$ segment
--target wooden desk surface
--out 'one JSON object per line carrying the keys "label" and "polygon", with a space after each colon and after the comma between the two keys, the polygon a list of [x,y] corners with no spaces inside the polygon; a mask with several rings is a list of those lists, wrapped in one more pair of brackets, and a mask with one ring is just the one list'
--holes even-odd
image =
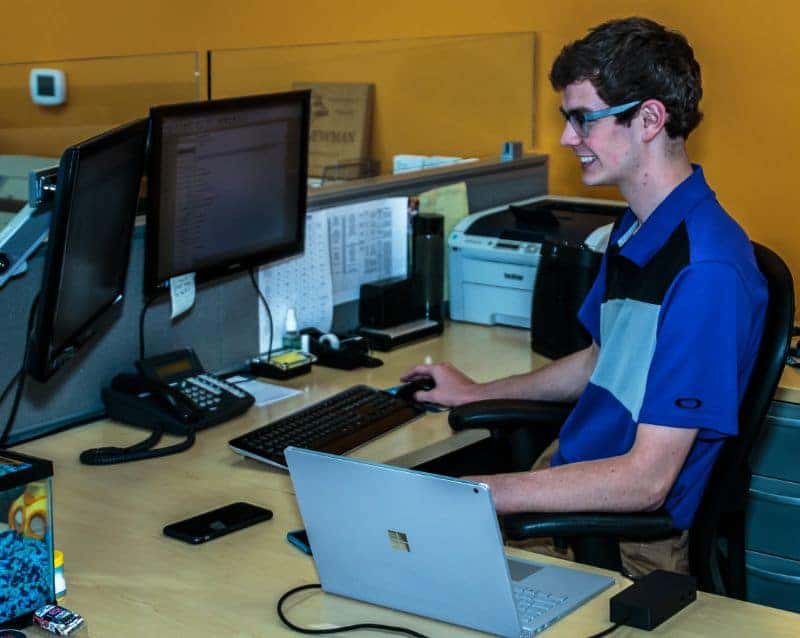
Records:
{"label": "wooden desk surface", "polygon": [[[130,444],[143,438],[143,431],[103,420],[16,447],[19,451],[51,459],[55,465],[54,512],[56,546],[64,552],[68,594],[64,604],[86,617],[91,638],[157,636],[297,636],[279,623],[274,607],[281,594],[294,586],[318,581],[312,560],[286,543],[285,532],[302,526],[287,473],[235,455],[227,446],[228,439],[357,382],[384,388],[394,384],[402,371],[424,359],[450,360],[481,380],[528,369],[542,360],[529,349],[527,331],[451,324],[442,338],[427,340],[383,356],[386,363],[382,368],[344,372],[318,368],[288,384],[303,390],[303,395],[249,413],[243,417],[200,433],[192,450],[170,457],[107,467],[81,466],[77,459],[79,451],[90,447]],[[800,634],[800,615],[703,594],[698,601],[651,634],[689,637],[721,634],[787,636]],[[477,633],[436,622],[316,592],[296,597],[289,607],[291,617],[300,624],[343,624],[367,620],[411,627],[430,636],[473,635]],[[274,519],[203,545],[191,546],[162,536],[163,525],[237,500],[246,500],[271,508]],[[402,456],[407,465],[428,456],[403,456],[427,446],[448,446],[454,441],[444,414],[430,415],[387,434],[353,453],[380,462]],[[617,585],[558,623],[545,635],[583,637],[607,627],[608,598],[627,584],[620,576]],[[646,635],[636,630],[621,628],[615,636]]]}
{"label": "wooden desk surface", "polygon": [[776,400],[800,404],[800,369],[786,366],[777,391],[775,397]]}

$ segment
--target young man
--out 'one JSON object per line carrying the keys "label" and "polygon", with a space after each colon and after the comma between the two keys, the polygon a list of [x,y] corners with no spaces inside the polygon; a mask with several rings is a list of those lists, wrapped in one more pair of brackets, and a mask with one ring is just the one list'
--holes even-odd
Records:
{"label": "young man", "polygon": [[[760,340],[767,292],[746,234],[720,206],[698,166],[690,164],[684,143],[701,119],[698,104],[702,94],[700,68],[685,37],[647,19],[632,18],[604,23],[562,50],[549,74],[553,87],[562,93],[562,113],[566,120],[560,143],[574,151],[585,185],[616,185],[631,207],[616,224],[598,276],[578,315],[594,339],[591,346],[535,371],[486,383],[477,383],[447,363],[417,366],[404,377],[433,376],[437,387],[415,398],[451,406],[489,398],[519,398],[576,402],[576,406],[561,430],[558,446],[548,467],[539,463],[529,472],[476,477],[491,486],[498,512],[539,511],[643,511],[666,507],[678,529],[688,530],[723,438],[736,434],[738,408]],[[633,574],[659,567],[686,571],[686,533],[682,537],[651,545],[659,556],[631,562],[623,547],[623,563]]]}

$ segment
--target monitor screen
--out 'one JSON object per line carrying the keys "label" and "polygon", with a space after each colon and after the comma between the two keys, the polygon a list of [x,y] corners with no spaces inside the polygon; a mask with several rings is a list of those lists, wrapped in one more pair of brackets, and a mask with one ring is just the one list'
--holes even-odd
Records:
{"label": "monitor screen", "polygon": [[102,317],[122,298],[129,259],[131,242],[142,175],[144,168],[148,121],[142,120],[113,130],[66,149],[61,157],[46,253],[43,280],[31,335],[26,369],[38,381],[45,381],[99,329]]}
{"label": "monitor screen", "polygon": [[171,277],[194,272],[197,281],[203,281],[303,252],[305,224],[310,91],[291,92],[157,107],[151,109],[152,136],[151,141],[148,192],[149,204],[145,268],[145,291],[151,295],[167,287]]}

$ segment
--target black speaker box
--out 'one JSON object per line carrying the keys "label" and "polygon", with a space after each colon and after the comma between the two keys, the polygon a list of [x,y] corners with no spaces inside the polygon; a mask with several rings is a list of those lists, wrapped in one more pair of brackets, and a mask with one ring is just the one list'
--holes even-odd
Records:
{"label": "black speaker box", "polygon": [[420,300],[419,287],[416,277],[409,278],[390,278],[362,285],[360,289],[359,310],[359,320],[362,327],[379,328],[385,328],[395,326],[425,316]]}

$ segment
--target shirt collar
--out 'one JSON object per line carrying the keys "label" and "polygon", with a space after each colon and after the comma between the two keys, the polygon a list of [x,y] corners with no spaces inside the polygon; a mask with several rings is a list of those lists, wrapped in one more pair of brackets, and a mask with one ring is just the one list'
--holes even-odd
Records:
{"label": "shirt collar", "polygon": [[[698,165],[692,164],[692,174],[677,186],[656,208],[636,232],[618,251],[620,255],[634,262],[640,267],[644,266],[659,249],[676,228],[701,201],[715,195],[705,180],[702,168]],[[615,245],[638,220],[629,208],[621,221],[619,233],[614,239]]]}

